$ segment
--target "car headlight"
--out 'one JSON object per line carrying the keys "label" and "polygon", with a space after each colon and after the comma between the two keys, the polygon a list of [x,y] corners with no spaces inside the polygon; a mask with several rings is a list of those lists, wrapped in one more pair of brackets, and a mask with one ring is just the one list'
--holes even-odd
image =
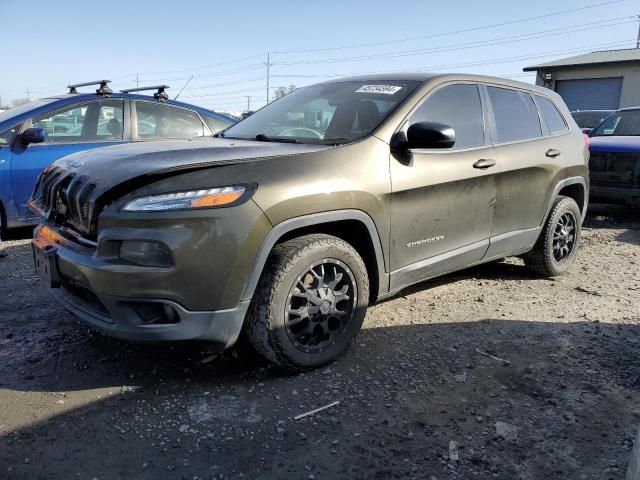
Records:
{"label": "car headlight", "polygon": [[140,197],[132,200],[125,204],[122,210],[131,212],[158,211],[179,210],[205,208],[217,207],[232,204],[242,197],[246,190],[246,186],[228,186],[224,187],[180,192]]}

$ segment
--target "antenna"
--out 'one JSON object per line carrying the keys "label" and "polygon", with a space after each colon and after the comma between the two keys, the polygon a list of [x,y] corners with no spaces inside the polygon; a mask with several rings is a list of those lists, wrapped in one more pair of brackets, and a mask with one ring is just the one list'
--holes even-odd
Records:
{"label": "antenna", "polygon": [[194,77],[194,75],[192,75],[187,81],[180,91],[178,93],[174,98],[173,100],[175,101],[179,96],[182,92],[188,85]]}

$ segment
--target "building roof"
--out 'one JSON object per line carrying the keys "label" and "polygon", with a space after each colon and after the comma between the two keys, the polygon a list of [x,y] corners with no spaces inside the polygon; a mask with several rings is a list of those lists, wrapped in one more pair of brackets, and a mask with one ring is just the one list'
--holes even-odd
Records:
{"label": "building roof", "polygon": [[635,48],[633,49],[609,50],[593,52],[557,60],[537,65],[524,68],[523,71],[533,71],[574,66],[613,63],[617,63],[640,62],[640,49]]}

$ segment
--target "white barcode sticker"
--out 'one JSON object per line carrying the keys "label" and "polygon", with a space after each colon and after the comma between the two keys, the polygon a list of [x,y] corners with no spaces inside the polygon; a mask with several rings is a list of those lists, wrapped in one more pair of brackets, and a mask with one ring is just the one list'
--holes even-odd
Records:
{"label": "white barcode sticker", "polygon": [[376,93],[380,94],[393,95],[402,89],[403,87],[399,86],[385,85],[365,85],[356,90],[356,93]]}

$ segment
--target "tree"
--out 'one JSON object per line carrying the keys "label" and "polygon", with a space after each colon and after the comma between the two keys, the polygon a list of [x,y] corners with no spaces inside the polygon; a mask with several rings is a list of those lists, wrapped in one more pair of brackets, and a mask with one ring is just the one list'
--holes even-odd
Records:
{"label": "tree", "polygon": [[289,85],[288,87],[284,86],[281,86],[274,89],[274,100],[276,100],[283,97],[296,90],[298,88],[294,85]]}
{"label": "tree", "polygon": [[29,103],[29,99],[25,98],[17,98],[12,101],[12,107],[16,107]]}

